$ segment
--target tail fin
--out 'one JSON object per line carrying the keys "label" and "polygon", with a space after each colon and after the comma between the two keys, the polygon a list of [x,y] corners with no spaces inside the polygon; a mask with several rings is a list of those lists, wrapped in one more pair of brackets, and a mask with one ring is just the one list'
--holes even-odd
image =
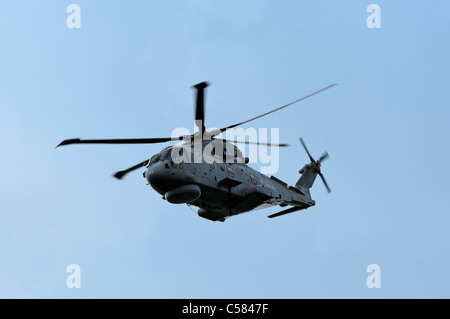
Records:
{"label": "tail fin", "polygon": [[313,185],[317,176],[317,171],[316,167],[312,164],[306,164],[299,172],[301,176],[295,185],[296,189],[297,188],[305,194],[311,197],[309,190]]}

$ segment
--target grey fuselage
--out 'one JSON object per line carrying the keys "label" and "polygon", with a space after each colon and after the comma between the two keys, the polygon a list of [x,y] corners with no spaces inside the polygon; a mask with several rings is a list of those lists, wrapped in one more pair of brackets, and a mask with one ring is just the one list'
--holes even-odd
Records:
{"label": "grey fuselage", "polygon": [[243,161],[239,151],[236,146],[231,144],[235,150],[233,163],[225,163],[219,160],[212,163],[205,162],[195,163],[184,162],[178,163],[171,158],[172,146],[164,149],[159,153],[154,155],[148,164],[144,176],[152,187],[168,201],[174,203],[186,203],[200,208],[198,212],[199,216],[215,221],[222,221],[231,216],[250,211],[275,205],[286,206],[290,205],[305,209],[315,204],[311,197],[308,189],[290,186],[273,176],[269,177],[251,168]]}

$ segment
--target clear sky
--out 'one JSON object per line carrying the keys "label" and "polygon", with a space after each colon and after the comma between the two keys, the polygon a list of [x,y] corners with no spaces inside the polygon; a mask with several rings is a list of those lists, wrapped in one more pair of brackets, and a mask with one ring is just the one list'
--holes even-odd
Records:
{"label": "clear sky", "polygon": [[[0,298],[439,298],[450,298],[450,247],[448,193],[450,189],[449,148],[450,127],[449,64],[450,1],[203,1],[118,1],[54,0],[24,1],[0,1],[0,217]],[[175,127],[193,128],[194,102],[192,84],[209,80],[206,99],[206,127],[221,127],[251,118],[335,82],[340,85],[245,127],[280,128],[280,141],[292,145],[280,151],[280,170],[274,175],[292,185],[298,180],[298,170],[309,161],[297,138],[303,136],[314,157],[327,150],[331,156],[321,169],[333,191],[329,196],[319,179],[311,191],[316,207],[274,219],[265,217],[282,209],[272,208],[234,217],[221,224],[200,218],[185,205],[170,205],[146,184],[140,170],[119,181],[111,177],[112,173],[138,163],[169,145],[78,145],[54,149],[65,138],[169,137]],[[68,29],[66,7],[73,2],[81,7],[81,29]],[[366,7],[373,2],[381,7],[381,29],[368,29]],[[381,288],[368,289],[366,266],[377,263],[381,268]],[[78,264],[81,269],[81,289],[66,287],[68,264]]]}

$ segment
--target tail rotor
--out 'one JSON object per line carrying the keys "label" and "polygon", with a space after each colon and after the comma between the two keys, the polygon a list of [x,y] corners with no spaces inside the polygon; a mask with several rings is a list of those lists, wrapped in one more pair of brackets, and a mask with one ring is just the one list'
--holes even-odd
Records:
{"label": "tail rotor", "polygon": [[331,194],[331,190],[326,181],[320,169],[322,161],[326,160],[329,156],[328,152],[325,151],[323,155],[316,161],[311,155],[302,137],[300,137],[299,140],[309,157],[311,162],[309,165],[311,165],[314,169],[315,173],[317,173],[321,178],[329,194],[330,192]]}

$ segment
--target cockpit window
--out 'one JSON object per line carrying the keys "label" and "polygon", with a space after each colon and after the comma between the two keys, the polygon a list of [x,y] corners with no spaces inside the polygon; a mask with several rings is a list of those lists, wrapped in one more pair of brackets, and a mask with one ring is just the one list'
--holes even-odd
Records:
{"label": "cockpit window", "polygon": [[150,165],[151,165],[157,162],[160,158],[160,154],[157,154],[153,156],[152,157],[150,161]]}
{"label": "cockpit window", "polygon": [[167,149],[169,150],[166,150],[162,153],[161,158],[161,160],[171,160],[171,151],[172,153],[171,149]]}

